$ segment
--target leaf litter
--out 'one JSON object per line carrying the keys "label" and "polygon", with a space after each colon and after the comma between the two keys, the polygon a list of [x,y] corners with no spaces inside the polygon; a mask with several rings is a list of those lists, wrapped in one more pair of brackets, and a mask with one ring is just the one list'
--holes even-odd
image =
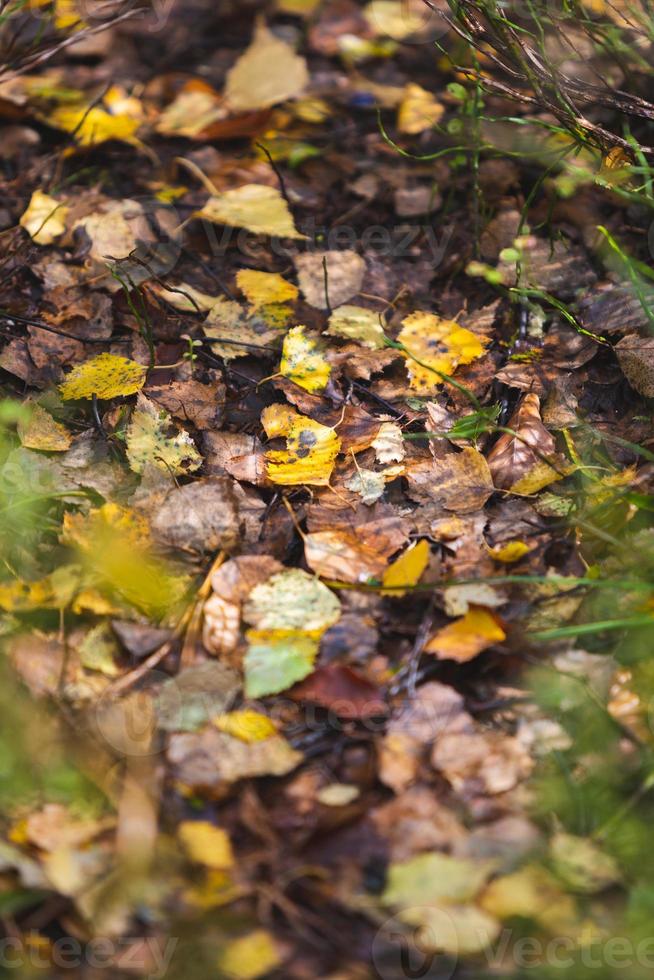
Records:
{"label": "leaf litter", "polygon": [[[432,55],[429,6],[421,3],[282,0],[268,8],[172,9],[165,29],[141,45],[149,26],[114,22],[93,34],[73,4],[34,7],[53,38],[73,30],[76,42],[0,83],[0,113],[8,125],[4,174],[0,447],[2,669],[7,732],[1,793],[3,926],[56,961],[58,935],[142,945],[137,975],[146,975],[154,945],[184,933],[169,976],[333,978],[394,977],[398,938],[447,972],[455,959],[475,973],[517,921],[530,938],[564,936],[578,953],[601,931],[638,936],[653,889],[646,853],[650,690],[641,637],[652,621],[652,369],[650,261],[635,233],[636,167],[627,152],[583,146],[560,163],[573,143],[527,102],[515,117],[550,169],[532,188],[537,160],[514,133],[506,146],[506,90],[493,91],[489,47],[463,66]],[[624,31],[618,11],[592,10]]]}

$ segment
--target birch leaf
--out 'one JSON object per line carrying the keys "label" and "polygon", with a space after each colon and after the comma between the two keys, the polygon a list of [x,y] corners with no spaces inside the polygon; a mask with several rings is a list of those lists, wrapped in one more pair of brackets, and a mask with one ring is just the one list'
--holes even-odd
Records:
{"label": "birch leaf", "polygon": [[30,415],[27,421],[18,420],[17,430],[22,446],[28,449],[55,452],[61,452],[69,449],[72,442],[72,435],[65,426],[58,422],[44,409],[39,405],[35,403],[30,406]]}
{"label": "birch leaf", "polygon": [[413,83],[406,85],[404,98],[399,107],[398,114],[398,128],[400,132],[410,135],[416,135],[433,128],[440,120],[445,112],[445,108],[432,93]]}
{"label": "birch leaf", "polygon": [[307,239],[296,228],[286,201],[278,189],[258,184],[246,184],[209,198],[203,208],[194,215],[217,224],[246,229],[255,234],[292,239]]}
{"label": "birch leaf", "polygon": [[243,112],[266,108],[300,95],[310,79],[305,59],[297,55],[289,44],[274,35],[261,21],[256,27],[253,42],[228,73],[225,90],[226,99],[233,110]]}
{"label": "birch leaf", "polygon": [[254,309],[272,304],[279,304],[293,301],[297,299],[299,292],[298,288],[278,274],[244,269],[237,273],[236,280],[238,287],[246,297],[250,305]]}
{"label": "birch leaf", "polygon": [[63,400],[89,399],[94,395],[101,399],[110,399],[116,397],[132,395],[140,390],[145,382],[146,370],[144,366],[132,360],[118,355],[103,353],[74,367],[63,383],[59,386]]}
{"label": "birch leaf", "polygon": [[323,391],[329,379],[331,368],[320,349],[318,341],[305,333],[306,327],[299,325],[290,329],[284,340],[280,369],[281,374],[311,393]]}
{"label": "birch leaf", "polygon": [[407,356],[407,368],[411,387],[420,394],[433,394],[443,381],[441,374],[451,375],[457,366],[471,363],[484,353],[484,345],[479,337],[466,328],[460,326],[454,321],[442,319],[434,314],[418,310],[403,320],[403,327],[397,337],[412,357]]}
{"label": "birch leaf", "polygon": [[287,437],[287,450],[266,452],[268,478],[274,483],[285,485],[307,484],[312,485],[328,485],[336,458],[341,448],[341,441],[333,429],[300,415],[284,406],[272,405],[265,409],[261,416],[262,423],[269,437],[283,435]]}
{"label": "birch leaf", "polygon": [[40,245],[46,245],[50,244],[66,231],[66,217],[70,209],[54,198],[37,189],[32,195],[27,209],[21,217],[19,223],[30,235],[33,241]]}
{"label": "birch leaf", "polygon": [[329,325],[326,333],[331,336],[336,336],[358,341],[364,346],[373,349],[380,349],[384,347],[385,334],[379,314],[365,308],[347,304],[339,307],[332,312],[329,319]]}
{"label": "birch leaf", "polygon": [[410,587],[416,585],[428,565],[430,554],[430,547],[428,541],[422,540],[408,548],[400,557],[387,568],[383,576],[383,585],[387,587],[396,587],[382,592],[382,594],[400,597],[406,594],[404,589],[397,588],[397,586],[405,586]]}
{"label": "birch leaf", "polygon": [[201,465],[202,459],[191,438],[184,430],[175,430],[169,415],[141,394],[127,430],[127,455],[131,468],[141,474],[148,463],[168,474],[179,475],[194,471]]}

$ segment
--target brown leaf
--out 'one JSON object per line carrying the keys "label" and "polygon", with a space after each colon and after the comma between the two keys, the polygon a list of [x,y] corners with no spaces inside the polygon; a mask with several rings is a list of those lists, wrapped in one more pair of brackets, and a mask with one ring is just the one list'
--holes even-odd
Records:
{"label": "brown leaf", "polygon": [[377,688],[361,674],[349,667],[340,665],[330,665],[316,669],[313,674],[293,687],[289,693],[292,698],[299,701],[307,701],[318,704],[342,718],[351,719],[362,719],[381,716],[387,713],[387,707]]}
{"label": "brown leaf", "polygon": [[150,399],[171,413],[174,417],[193,424],[200,430],[216,427],[221,423],[225,400],[225,385],[220,381],[216,381],[211,384],[204,384],[195,380],[175,381],[165,386],[147,388],[147,394]]}
{"label": "brown leaf", "polygon": [[152,519],[152,530],[157,539],[171,547],[203,553],[233,548],[239,540],[239,518],[237,505],[232,488],[232,481],[223,477],[213,477],[173,489],[156,511]]}
{"label": "brown leaf", "polygon": [[507,489],[515,484],[539,463],[544,462],[543,457],[553,458],[555,454],[555,440],[542,423],[540,412],[540,397],[533,393],[527,393],[506,426],[517,434],[503,433],[488,454],[488,463],[496,488]]}
{"label": "brown leaf", "polygon": [[310,568],[321,577],[347,582],[365,582],[371,578],[380,578],[386,567],[386,561],[379,553],[352,534],[345,531],[333,530],[326,530],[306,535],[304,541],[305,559]]}
{"label": "brown leaf", "polygon": [[464,513],[477,510],[482,507],[493,492],[494,488],[488,464],[482,455],[474,448],[468,447],[459,452],[450,453],[439,459],[423,460],[407,465],[406,472],[409,496],[420,503],[435,502],[439,504],[446,510]]}

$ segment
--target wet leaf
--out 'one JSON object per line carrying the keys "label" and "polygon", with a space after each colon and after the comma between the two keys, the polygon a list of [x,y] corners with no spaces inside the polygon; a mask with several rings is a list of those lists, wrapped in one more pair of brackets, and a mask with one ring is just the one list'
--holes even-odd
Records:
{"label": "wet leaf", "polygon": [[107,353],[103,353],[73,368],[59,388],[64,400],[89,399],[94,395],[102,399],[109,399],[131,395],[139,391],[145,382],[146,370],[141,364],[121,356]]}
{"label": "wet leaf", "polygon": [[305,680],[295,686],[289,694],[296,700],[317,703],[337,716],[347,719],[361,719],[384,716],[388,710],[381,694],[374,685],[361,674],[347,666],[333,664],[318,668]]}
{"label": "wet leaf", "polygon": [[[555,440],[542,423],[540,412],[540,400],[537,394],[527,393],[506,426],[516,434],[506,433],[502,434],[488,455],[488,463],[496,487],[522,493],[532,493],[565,475],[560,469],[561,460],[557,459]],[[558,464],[556,468],[548,464],[549,459]]]}

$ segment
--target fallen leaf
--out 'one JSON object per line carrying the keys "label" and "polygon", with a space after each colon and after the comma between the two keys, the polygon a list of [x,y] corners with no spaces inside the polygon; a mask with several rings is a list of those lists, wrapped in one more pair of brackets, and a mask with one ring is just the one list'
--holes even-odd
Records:
{"label": "fallen leaf", "polygon": [[231,108],[237,111],[262,109],[301,95],[310,80],[305,59],[295,54],[291,46],[273,33],[260,21],[257,25],[252,43],[227,74],[225,96]]}
{"label": "fallen leaf", "polygon": [[391,422],[383,422],[377,435],[371,444],[375,452],[377,461],[381,464],[387,464],[393,462],[400,462],[404,459],[406,454],[405,441],[400,427],[397,423]]}
{"label": "fallen leaf", "polygon": [[317,309],[326,309],[339,307],[360,291],[366,267],[365,260],[353,250],[332,251],[323,252],[308,251],[296,256],[294,260],[298,275],[299,284],[307,302]]}
{"label": "fallen leaf", "polygon": [[202,464],[202,459],[191,437],[183,430],[178,430],[173,426],[169,415],[143,395],[139,394],[136,407],[132,414],[126,435],[127,456],[131,469],[138,473],[142,473],[147,465],[151,465],[168,474],[174,475],[187,474],[197,469]]}
{"label": "fallen leaf", "polygon": [[282,406],[271,405],[262,412],[261,420],[267,435],[272,438],[282,435],[287,436],[287,449],[282,451],[270,451],[265,454],[268,478],[274,483],[285,485],[307,484],[312,485],[328,485],[336,458],[341,448],[341,440],[333,429],[300,415],[292,409],[282,410]]}
{"label": "fallen leaf", "polygon": [[449,453],[442,457],[431,460],[422,460],[406,467],[404,475],[407,479],[409,496],[420,503],[435,502],[448,511],[455,511],[460,514],[481,509],[494,490],[490,469],[484,457],[475,448],[467,447],[460,452]]}
{"label": "fallen leaf", "polygon": [[381,577],[386,567],[386,559],[372,548],[347,531],[327,530],[305,535],[304,540],[305,561],[314,572],[324,578],[345,582],[364,582]]}
{"label": "fallen leaf", "polygon": [[[555,440],[542,423],[539,396],[533,393],[527,393],[506,426],[516,434],[503,433],[488,454],[488,463],[496,487],[520,493],[532,493],[565,475],[561,470],[561,460],[557,457]],[[557,468],[548,464],[550,459],[557,464]]]}
{"label": "fallen leaf", "polygon": [[255,586],[244,604],[243,615],[245,621],[258,630],[302,630],[321,633],[339,620],[341,609],[339,600],[330,589],[313,576],[300,569],[286,569],[269,577],[267,582]]}
{"label": "fallen leaf", "polygon": [[229,111],[225,105],[224,100],[211,86],[197,80],[193,80],[184,85],[175,98],[160,114],[155,124],[155,130],[164,135],[193,139],[206,138],[206,133],[214,124],[227,118]]}
{"label": "fallen leaf", "polygon": [[167,385],[158,387],[148,387],[148,396],[150,400],[168,411],[175,417],[191,423],[201,430],[214,428],[221,423],[225,400],[225,385],[220,381],[206,384],[191,379],[184,381],[174,381]]}
{"label": "fallen leaf", "polygon": [[230,708],[240,687],[240,682],[237,672],[228,666],[213,660],[186,668],[162,684],[157,695],[155,706],[158,728],[169,732],[192,731],[197,730],[213,717],[221,714]]}
{"label": "fallen leaf", "polygon": [[348,666],[331,664],[317,669],[309,677],[293,687],[289,695],[295,700],[316,703],[332,712],[338,717],[349,719],[362,719],[385,716],[388,709],[380,693],[375,686],[362,675]]}
{"label": "fallen leaf", "polygon": [[20,226],[26,229],[33,241],[41,245],[49,245],[66,231],[66,219],[69,208],[54,198],[37,189],[32,195],[28,207],[21,217],[19,222]]}
{"label": "fallen leaf", "polygon": [[144,366],[132,360],[118,355],[103,353],[74,367],[59,387],[63,400],[89,399],[93,396],[103,399],[109,399],[131,395],[139,391],[145,382],[146,370]]}
{"label": "fallen leaf", "polygon": [[[281,332],[290,316],[290,310],[282,306],[261,307],[258,311],[248,313],[240,304],[222,297],[214,304],[204,322],[203,327],[205,336],[212,340],[212,349],[226,360],[251,355],[253,351],[260,347],[280,346]],[[270,319],[271,310],[277,315]],[[281,319],[276,318],[281,314]]]}
{"label": "fallen leaf", "polygon": [[203,554],[220,550],[230,551],[236,547],[241,537],[241,521],[233,481],[226,477],[211,477],[173,488],[151,516],[151,525],[154,538],[170,547]]}
{"label": "fallen leaf", "polygon": [[248,697],[256,698],[271,695],[285,690],[311,673],[318,650],[319,631],[312,632],[308,630],[270,629],[266,630],[250,630],[246,635],[249,645],[243,661],[245,676],[245,692]]}
{"label": "fallen leaf", "polygon": [[397,123],[399,132],[411,135],[416,135],[433,128],[439,123],[445,112],[445,108],[432,93],[415,84],[411,83],[406,86],[403,99],[399,107]]}
{"label": "fallen leaf", "polygon": [[236,279],[237,285],[246,298],[253,309],[272,304],[278,304],[295,301],[298,296],[298,288],[278,274],[242,269],[237,274]]}
{"label": "fallen leaf", "polygon": [[360,791],[357,786],[340,783],[332,783],[320,789],[316,796],[317,802],[325,806],[334,807],[346,806],[356,800],[360,795]]}
{"label": "fallen leaf", "polygon": [[207,821],[184,820],[180,823],[178,829],[178,835],[183,847],[191,861],[216,870],[230,870],[234,865],[235,861],[229,836],[224,829],[215,826]]}
{"label": "fallen leaf", "polygon": [[368,309],[352,305],[341,305],[330,314],[328,328],[326,333],[331,336],[341,337],[357,341],[367,348],[374,349],[383,349],[385,340],[384,323],[382,315]]}
{"label": "fallen leaf", "polygon": [[212,725],[198,732],[173,733],[170,737],[168,749],[168,758],[173,767],[173,776],[184,786],[199,792],[223,791],[226,785],[245,779],[263,776],[283,776],[293,770],[302,760],[302,755],[291,747],[285,738],[279,735],[251,744],[219,731]]}
{"label": "fallen leaf", "polygon": [[217,965],[222,974],[231,980],[257,980],[280,967],[282,960],[279,950],[271,933],[263,929],[258,929],[240,938],[229,940],[222,949],[218,957]]}
{"label": "fallen leaf", "polygon": [[76,143],[85,147],[96,146],[109,140],[117,140],[129,143],[138,147],[142,145],[135,135],[142,122],[142,118],[124,113],[115,115],[98,105],[88,105],[76,106],[58,105],[43,118],[50,126],[72,134]]}
{"label": "fallen leaf", "polygon": [[418,934],[421,955],[437,952],[448,954],[453,957],[473,956],[488,950],[501,932],[501,924],[494,918],[474,904],[458,905],[448,904],[443,907],[427,906],[409,908],[400,910],[396,915],[397,921],[410,925]]}
{"label": "fallen leaf", "polygon": [[213,723],[220,731],[224,732],[249,744],[265,740],[278,734],[277,725],[268,717],[260,712],[249,709],[243,709],[220,715],[213,719]]}
{"label": "fallen leaf", "polygon": [[415,586],[419,581],[429,561],[430,553],[429,541],[421,540],[411,546],[385,570],[382,581],[385,588],[381,594],[401,597],[406,594],[405,586],[410,587]]}
{"label": "fallen leaf", "polygon": [[203,642],[206,649],[211,653],[220,654],[228,653],[236,648],[240,635],[241,606],[255,586],[264,583],[274,574],[283,571],[283,566],[273,558],[268,556],[242,556],[230,560],[222,565],[214,573],[211,580],[212,592],[204,607],[204,621]]}
{"label": "fallen leaf", "polygon": [[240,187],[225,191],[218,195],[209,198],[202,209],[195,213],[195,217],[203,218],[211,222],[249,230],[254,234],[293,239],[307,238],[297,230],[287,203],[277,188],[259,184],[247,184]]}
{"label": "fallen leaf", "polygon": [[654,397],[654,338],[635,334],[631,334],[622,338],[615,346],[615,352],[621,369],[630,386],[642,396],[648,398]]}
{"label": "fallen leaf", "polygon": [[317,339],[306,334],[305,326],[295,326],[289,330],[284,340],[280,368],[280,373],[311,393],[323,391],[329,380],[331,368],[324,355]]}
{"label": "fallen leaf", "polygon": [[418,5],[412,5],[405,0],[372,0],[364,8],[363,12],[367,22],[372,30],[379,36],[391,38],[395,40],[401,40],[421,32],[425,25],[425,15]]}
{"label": "fallen leaf", "polygon": [[583,894],[595,894],[618,883],[622,878],[616,860],[591,839],[573,835],[559,831],[550,840],[550,852],[555,872],[570,888]]}
{"label": "fallen leaf", "polygon": [[517,539],[488,549],[491,556],[495,561],[510,564],[518,561],[531,551],[531,547],[525,542]]}
{"label": "fallen leaf", "polygon": [[384,471],[379,472],[373,471],[363,467],[358,467],[353,476],[345,482],[345,487],[359,495],[364,503],[369,506],[375,503],[384,493],[387,478]]}
{"label": "fallen leaf", "polygon": [[442,319],[432,313],[417,311],[404,319],[402,329],[396,339],[407,349],[406,362],[411,388],[420,394],[427,395],[434,394],[443,382],[442,374],[451,375],[457,366],[469,364],[483,355],[485,349],[483,339],[454,321]]}
{"label": "fallen leaf", "polygon": [[482,895],[479,903],[482,909],[501,920],[517,917],[538,922],[554,935],[565,936],[577,932],[577,922],[578,918],[573,897],[564,892],[560,883],[546,870],[535,865],[529,865],[513,873],[500,877],[490,883]]}
{"label": "fallen leaf", "polygon": [[68,450],[72,443],[72,435],[65,426],[58,422],[44,409],[37,402],[28,406],[29,416],[27,420],[18,420],[17,431],[22,446],[28,449],[53,452],[62,452]]}
{"label": "fallen leaf", "polygon": [[494,860],[476,861],[462,859],[438,852],[430,852],[396,864],[391,864],[388,870],[387,885],[380,899],[384,905],[402,909],[420,906],[458,905],[473,900],[488,880],[495,867]]}
{"label": "fallen leaf", "polygon": [[429,640],[424,648],[424,652],[434,654],[440,659],[447,659],[462,663],[472,659],[485,649],[506,639],[506,635],[493,614],[482,606],[470,606],[469,611],[460,619],[438,630]]}

